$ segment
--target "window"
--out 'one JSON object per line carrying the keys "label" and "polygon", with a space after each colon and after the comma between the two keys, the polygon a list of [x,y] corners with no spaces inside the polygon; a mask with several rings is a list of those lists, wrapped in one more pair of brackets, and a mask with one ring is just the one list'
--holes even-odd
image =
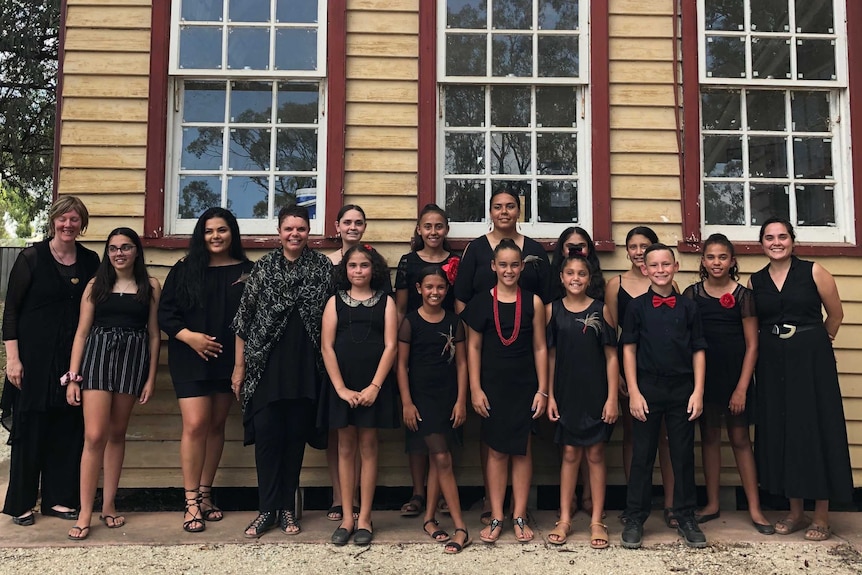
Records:
{"label": "window", "polygon": [[165,210],[169,234],[190,234],[198,215],[208,207],[219,205],[233,210],[246,234],[273,234],[275,229],[274,219],[282,205],[294,202],[309,207],[312,217],[312,233],[319,234],[323,231],[326,143],[325,117],[326,89],[326,2],[322,0],[182,0],[172,4],[170,62],[172,104],[169,108]]}
{"label": "window", "polygon": [[502,187],[516,192],[521,198],[524,233],[538,237],[554,237],[567,225],[591,226],[591,204],[589,179],[590,145],[588,81],[588,8],[586,2],[547,0],[445,0],[438,2],[438,71],[439,94],[438,161],[443,176],[438,179],[437,202],[447,207],[455,236],[474,237],[486,229],[488,199],[493,191]]}
{"label": "window", "polygon": [[854,242],[854,211],[850,169],[849,122],[849,111],[844,4],[841,0],[740,0],[736,2],[708,0],[698,4],[700,67],[700,115],[702,164],[701,213],[704,234],[721,231],[736,239],[754,239],[761,224],[769,216],[782,216],[794,223],[801,242]]}

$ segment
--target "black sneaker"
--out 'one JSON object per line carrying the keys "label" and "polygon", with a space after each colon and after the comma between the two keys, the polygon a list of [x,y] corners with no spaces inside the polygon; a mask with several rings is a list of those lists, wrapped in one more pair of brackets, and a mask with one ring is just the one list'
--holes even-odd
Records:
{"label": "black sneaker", "polygon": [[636,549],[641,548],[643,536],[643,524],[631,518],[628,518],[621,535],[621,543],[624,548],[631,549]]}
{"label": "black sneaker", "polygon": [[686,545],[690,547],[699,548],[706,547],[707,543],[706,537],[699,527],[696,520],[693,516],[683,518],[679,518],[679,525],[677,529],[678,534],[684,539]]}

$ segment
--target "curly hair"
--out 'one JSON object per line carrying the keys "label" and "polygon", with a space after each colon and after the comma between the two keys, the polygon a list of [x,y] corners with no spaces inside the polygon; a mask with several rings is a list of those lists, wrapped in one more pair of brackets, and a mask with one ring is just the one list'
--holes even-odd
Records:
{"label": "curly hair", "polygon": [[[714,233],[707,238],[703,243],[701,252],[702,256],[706,254],[707,248],[712,245],[719,245],[724,247],[728,250],[730,257],[734,259],[734,263],[729,270],[729,276],[735,281],[739,281],[739,267],[736,258],[734,245],[724,234],[718,233]],[[709,277],[709,273],[703,263],[702,257],[699,268],[699,275],[701,280],[705,280]]]}
{"label": "curly hair", "polygon": [[139,235],[133,230],[126,227],[119,227],[111,231],[106,240],[102,259],[95,275],[90,298],[95,305],[107,300],[117,280],[117,274],[110,260],[108,247],[111,239],[118,235],[127,236],[136,247],[133,268],[133,274],[137,287],[137,291],[133,298],[142,303],[149,303],[152,295],[152,287],[149,280],[149,275],[145,263],[143,247]]}
{"label": "curly hair", "polygon": [[[573,234],[577,234],[583,238],[587,245],[587,253],[584,257],[590,264],[591,282],[587,289],[587,295],[594,299],[604,300],[605,281],[598,256],[596,252],[594,241],[586,230],[576,225],[565,229],[558,238],[554,248],[552,260],[552,270],[559,274],[573,253],[564,253],[566,239]],[[560,283],[555,294],[555,299],[565,296],[565,290]]]}
{"label": "curly hair", "polygon": [[346,272],[348,263],[352,255],[356,253],[362,253],[371,263],[372,275],[370,285],[371,289],[377,291],[383,289],[387,286],[387,281],[389,274],[389,269],[386,261],[381,254],[369,244],[359,244],[348,249],[341,262],[336,269],[337,273],[336,280],[339,289],[346,290],[351,287]]}

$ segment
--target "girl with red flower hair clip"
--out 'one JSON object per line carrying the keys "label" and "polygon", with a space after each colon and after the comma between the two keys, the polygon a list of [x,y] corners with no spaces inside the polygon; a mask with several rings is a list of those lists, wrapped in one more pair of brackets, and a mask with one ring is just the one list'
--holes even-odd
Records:
{"label": "girl with red flower hair clip", "polygon": [[700,270],[701,281],[688,287],[683,295],[693,299],[699,306],[708,347],[706,351],[706,378],[704,396],[704,412],[700,419],[703,468],[706,482],[707,505],[695,515],[700,524],[719,517],[719,480],[721,465],[721,427],[724,420],[747,501],[753,526],[762,534],[771,534],[776,531],[763,514],[760,506],[756,468],[749,432],[751,405],[753,394],[752,377],[758,354],[758,325],[752,292],[738,283],[739,273],[733,244],[722,234],[713,234],[704,242]]}

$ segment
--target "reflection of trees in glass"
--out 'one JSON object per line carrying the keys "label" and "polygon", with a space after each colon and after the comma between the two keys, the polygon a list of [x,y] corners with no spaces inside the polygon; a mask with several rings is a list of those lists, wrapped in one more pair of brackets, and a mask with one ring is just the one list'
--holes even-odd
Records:
{"label": "reflection of trees in glass", "polygon": [[705,4],[705,26],[707,30],[724,30],[733,31],[740,30],[744,23],[744,5],[743,0],[707,0]]}
{"label": "reflection of trees in glass", "polygon": [[531,174],[531,153],[530,134],[521,132],[496,132],[492,134],[491,153],[491,172],[502,174]]}
{"label": "reflection of trees in glass", "polygon": [[[458,2],[451,0],[447,0],[447,26],[453,28],[478,29],[482,29],[486,28],[487,24],[486,0],[461,0]],[[453,5],[461,3],[460,9],[455,9]]]}
{"label": "reflection of trees in glass", "polygon": [[743,225],[745,221],[743,184],[739,182],[712,182],[704,184],[705,216],[705,223],[709,225]]}
{"label": "reflection of trees in glass", "polygon": [[210,187],[208,182],[204,180],[192,180],[181,189],[178,210],[180,219],[195,219],[204,211],[210,207],[216,206],[220,204],[220,192],[213,191]]}
{"label": "reflection of trees in glass", "polygon": [[544,30],[576,30],[579,26],[579,2],[571,0],[540,0],[538,19],[538,28]]}
{"label": "reflection of trees in glass", "polygon": [[481,181],[469,180],[453,180],[446,180],[446,203],[445,208],[451,220],[461,222],[475,222],[482,221],[484,214],[484,186]]}

